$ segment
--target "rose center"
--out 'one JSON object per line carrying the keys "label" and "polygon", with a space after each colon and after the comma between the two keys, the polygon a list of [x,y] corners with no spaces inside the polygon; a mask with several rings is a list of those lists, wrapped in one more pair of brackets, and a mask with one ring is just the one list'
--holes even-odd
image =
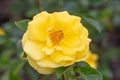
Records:
{"label": "rose center", "polygon": [[63,34],[62,30],[50,30],[49,37],[51,41],[54,45],[58,45],[62,40],[64,38],[64,34]]}

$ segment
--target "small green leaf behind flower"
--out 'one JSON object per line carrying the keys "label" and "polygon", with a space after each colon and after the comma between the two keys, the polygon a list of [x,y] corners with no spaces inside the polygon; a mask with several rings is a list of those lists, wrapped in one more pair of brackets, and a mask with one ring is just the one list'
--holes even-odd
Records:
{"label": "small green leaf behind flower", "polygon": [[[57,80],[71,80],[71,79],[74,80],[75,76],[74,77],[75,71],[74,73],[73,69],[75,65],[73,63],[73,65],[65,67],[56,68],[56,70]],[[61,79],[61,78],[62,78],[63,79]]]}
{"label": "small green leaf behind flower", "polygon": [[74,63],[76,64],[66,67],[57,68],[56,71],[57,76],[57,80],[103,80],[102,77],[102,76],[97,70],[90,67],[88,63],[87,65],[87,63],[82,61],[83,62]]}
{"label": "small green leaf behind flower", "polygon": [[29,19],[25,19],[25,20],[16,21],[15,24],[20,30],[25,31],[27,30],[28,23],[30,20]]}
{"label": "small green leaf behind flower", "polygon": [[79,62],[78,64],[77,62],[77,67],[75,69],[76,72],[80,74],[80,77],[84,80],[103,80],[102,77],[102,75],[95,69],[90,67],[89,64],[88,64],[85,62]]}
{"label": "small green leaf behind flower", "polygon": [[86,17],[82,18],[90,25],[94,28],[100,33],[102,32],[102,27],[103,25],[101,23],[94,19]]}

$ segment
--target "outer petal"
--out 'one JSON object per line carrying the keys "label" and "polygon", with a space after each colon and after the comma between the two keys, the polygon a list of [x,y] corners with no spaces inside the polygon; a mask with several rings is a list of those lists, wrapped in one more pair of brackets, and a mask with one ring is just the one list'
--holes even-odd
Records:
{"label": "outer petal", "polygon": [[54,25],[54,28],[59,29],[61,29],[65,34],[69,32],[70,30],[71,32],[72,27],[73,27],[80,22],[80,18],[76,16],[72,16],[68,14],[69,13],[65,11],[63,12],[55,12],[50,15],[52,16],[49,16],[50,22],[51,20]]}
{"label": "outer petal", "polygon": [[31,66],[40,73],[43,74],[50,74],[55,71],[54,70],[53,68],[41,67],[37,65],[35,60],[34,60],[30,57],[28,55],[27,59],[28,57],[28,61]]}
{"label": "outer petal", "polygon": [[88,31],[80,22],[81,27],[80,30],[81,34],[87,37],[88,37]]}
{"label": "outer petal", "polygon": [[88,62],[88,65],[89,63],[91,67],[96,68],[97,66],[98,55],[96,54],[94,54],[89,51],[88,54],[88,56],[84,61]]}
{"label": "outer petal", "polygon": [[50,56],[47,57],[41,60],[37,61],[37,64],[42,67],[46,67],[55,68],[62,66],[59,64],[57,64],[54,62],[49,58]]}
{"label": "outer petal", "polygon": [[51,20],[50,22],[48,18],[49,14],[47,12],[43,12],[35,16],[31,22],[29,22],[28,27],[28,33],[29,39],[36,41],[46,41],[47,37],[48,32],[47,34],[47,32],[48,28],[52,27],[52,25]]}
{"label": "outer petal", "polygon": [[71,15],[66,11],[62,11],[64,12],[55,12],[51,15],[54,16],[55,15],[61,20],[62,19],[64,21],[71,19],[74,19],[80,21],[81,20],[80,17],[74,16],[75,15]]}
{"label": "outer petal", "polygon": [[41,41],[45,41],[45,36],[46,38],[45,34],[40,35],[41,33],[40,32],[36,27],[36,25],[34,25],[30,24],[28,28],[28,37],[30,40],[40,42]]}
{"label": "outer petal", "polygon": [[58,63],[64,61],[72,61],[76,58],[74,56],[70,56],[66,55],[61,52],[56,51],[56,52],[51,55],[50,57],[54,62]]}
{"label": "outer petal", "polygon": [[48,12],[44,11],[34,16],[33,19],[37,19],[40,18],[38,19],[43,20],[47,17],[49,16],[47,15],[50,15]]}
{"label": "outer petal", "polygon": [[60,64],[64,67],[72,65],[75,61],[67,60],[69,61],[62,61],[58,64]]}
{"label": "outer petal", "polygon": [[41,46],[42,42],[41,44],[30,41],[27,41],[24,46],[24,48],[23,48],[27,55],[28,55],[32,58],[36,60],[43,59],[41,58],[45,57],[45,55],[41,49],[43,47]]}
{"label": "outer petal", "polygon": [[22,46],[24,47],[25,44],[28,39],[28,34],[27,36],[28,32],[29,31],[26,31],[23,36],[22,39]]}
{"label": "outer petal", "polygon": [[86,47],[84,50],[80,51],[79,51],[75,54],[76,56],[76,62],[82,61],[82,60],[86,59],[87,55],[88,55],[89,47]]}

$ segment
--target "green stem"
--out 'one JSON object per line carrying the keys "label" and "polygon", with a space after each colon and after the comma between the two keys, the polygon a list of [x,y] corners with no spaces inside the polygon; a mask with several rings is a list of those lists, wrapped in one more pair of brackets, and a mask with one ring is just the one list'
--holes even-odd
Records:
{"label": "green stem", "polygon": [[65,74],[62,74],[62,80],[67,80],[65,78]]}

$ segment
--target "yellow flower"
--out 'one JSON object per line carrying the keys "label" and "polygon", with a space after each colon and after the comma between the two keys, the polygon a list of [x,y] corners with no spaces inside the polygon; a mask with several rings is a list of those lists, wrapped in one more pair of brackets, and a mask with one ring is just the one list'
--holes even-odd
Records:
{"label": "yellow flower", "polygon": [[83,61],[86,61],[91,67],[96,68],[97,66],[98,55],[90,52],[90,50],[86,59]]}
{"label": "yellow flower", "polygon": [[5,35],[5,33],[3,29],[1,27],[0,29],[0,35]]}
{"label": "yellow flower", "polygon": [[39,73],[45,74],[49,74],[53,72],[54,70],[54,68],[63,67],[71,65],[76,62],[83,60],[85,56],[86,56],[89,49],[89,44],[90,40],[88,37],[88,32],[86,28],[80,23],[80,17],[75,16],[71,15],[67,12],[66,11],[62,12],[55,12],[51,14],[44,11],[38,14],[33,17],[33,20],[28,23],[28,28],[24,35],[22,39],[22,44],[23,48],[27,55],[28,61],[32,67],[36,69]]}

